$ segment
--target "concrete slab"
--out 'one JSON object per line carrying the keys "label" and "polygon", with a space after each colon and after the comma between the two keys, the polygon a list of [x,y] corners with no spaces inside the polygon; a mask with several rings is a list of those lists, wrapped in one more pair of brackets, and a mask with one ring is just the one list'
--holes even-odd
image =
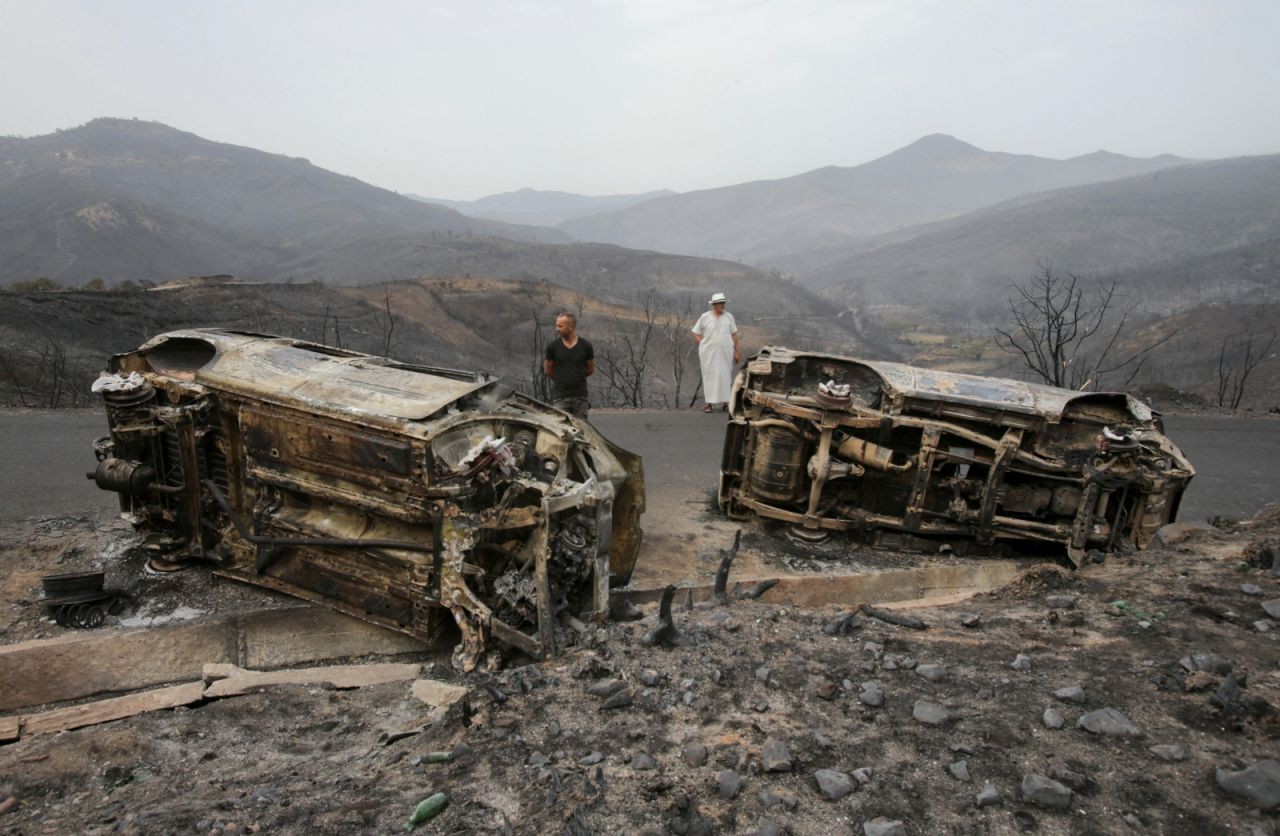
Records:
{"label": "concrete slab", "polygon": [[[953,602],[1006,585],[1040,562],[1017,560],[981,560],[958,564],[936,564],[913,568],[842,575],[780,576],[779,582],[760,597],[761,601],[811,607],[838,605],[851,607],[864,603],[875,604],[895,602],[928,601]],[[663,589],[642,590],[625,590],[613,593],[635,603],[657,602]],[[711,585],[690,586],[694,601],[710,600],[713,590]],[[682,589],[677,592],[676,604],[683,602],[688,593]]]}
{"label": "concrete slab", "polygon": [[0,712],[113,692],[129,691],[165,683],[202,678],[203,664],[223,662],[254,669],[264,669],[363,655],[394,655],[425,652],[429,647],[414,639],[357,620],[325,608],[309,606],[228,616],[155,628],[121,631],[96,631],[0,646]]}

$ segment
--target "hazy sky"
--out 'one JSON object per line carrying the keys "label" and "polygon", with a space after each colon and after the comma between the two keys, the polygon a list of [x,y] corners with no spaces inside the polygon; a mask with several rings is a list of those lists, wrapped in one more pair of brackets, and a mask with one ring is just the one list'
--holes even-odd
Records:
{"label": "hazy sky", "polygon": [[1057,2],[933,0],[787,0],[581,0],[577,2],[379,2],[296,2],[0,0],[0,134],[36,135],[108,115],[156,120],[214,139],[286,154],[399,191],[463,200],[526,186],[600,194],[668,188],[682,191],[794,174],[825,165],[856,165],[934,132],[949,133],[986,149],[1065,157],[1101,149],[1142,156],[1168,152],[1200,158],[1280,152],[1280,0],[1061,0]]}

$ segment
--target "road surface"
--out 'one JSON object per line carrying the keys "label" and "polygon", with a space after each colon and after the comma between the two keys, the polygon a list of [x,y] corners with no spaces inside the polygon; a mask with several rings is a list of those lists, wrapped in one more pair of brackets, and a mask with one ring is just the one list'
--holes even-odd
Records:
{"label": "road surface", "polygon": [[[95,466],[91,443],[106,432],[105,415],[93,412],[0,411],[0,522],[32,516],[91,514],[116,509],[115,495],[96,488],[84,475]],[[1217,514],[1239,517],[1251,516],[1267,504],[1280,501],[1280,420],[1268,417],[1166,416],[1166,430],[1199,471],[1184,498],[1180,518],[1196,521]],[[658,520],[705,510],[716,482],[725,420],[722,412],[594,411],[592,422],[614,442],[644,457],[649,508],[644,525],[651,532],[659,530]]]}

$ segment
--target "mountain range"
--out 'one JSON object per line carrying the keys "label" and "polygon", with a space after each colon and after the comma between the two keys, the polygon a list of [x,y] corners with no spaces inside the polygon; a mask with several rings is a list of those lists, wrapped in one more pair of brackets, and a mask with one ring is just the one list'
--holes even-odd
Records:
{"label": "mountain range", "polygon": [[[1003,302],[1008,282],[1029,276],[1041,261],[1080,274],[1124,274],[1145,287],[1177,274],[1185,291],[1203,290],[1205,275],[1233,290],[1280,287],[1275,269],[1280,247],[1280,156],[1197,162],[1170,155],[1139,159],[1102,151],[1062,160],[984,150],[938,133],[859,166],[821,168],[791,177],[692,192],[593,196],[525,189],[452,205],[485,218],[381,189],[293,157],[213,141],[154,122],[98,118],[77,128],[32,138],[0,137],[0,284],[46,276],[68,285],[96,278],[164,281],[191,275],[227,274],[254,281],[324,281],[347,284],[468,275],[550,282],[607,299],[634,302],[655,291],[674,304],[720,288],[761,311],[806,316],[828,305],[801,286],[841,305],[927,304],[940,311],[969,311]],[[510,223],[495,216],[550,220],[573,215],[557,227]],[[783,270],[798,282],[778,289]],[[741,262],[778,266],[771,274]]]}
{"label": "mountain range", "polygon": [[160,279],[211,271],[257,278],[277,278],[276,263],[295,255],[390,235],[494,236],[523,241],[564,242],[568,237],[547,227],[524,226],[469,217],[444,207],[427,204],[315,166],[305,160],[209,140],[156,122],[103,118],[69,130],[31,138],[0,137],[0,270],[11,279],[32,279],[32,273],[75,282],[99,275],[108,279]]}
{"label": "mountain range", "polygon": [[846,245],[877,234],[952,217],[1022,195],[1149,172],[1188,162],[1172,155],[1139,159],[1101,151],[1064,160],[986,151],[944,134],[933,134],[878,159],[853,167],[828,166],[783,179],[760,181],[672,195],[616,211],[567,221],[559,227],[576,238],[678,253],[729,258],[749,263],[788,269],[794,260],[812,251]]}
{"label": "mountain range", "polygon": [[938,310],[974,310],[974,300],[1004,304],[1009,282],[1024,280],[1045,263],[1064,273],[1123,278],[1130,291],[1144,295],[1148,308],[1168,311],[1181,294],[1190,302],[1201,300],[1206,278],[1214,282],[1220,292],[1260,288],[1273,293],[1280,290],[1280,154],[1192,164],[1112,181],[1024,196],[951,219],[863,241],[857,250],[808,267],[797,273],[801,282],[827,296],[849,304],[919,304]]}
{"label": "mountain range", "polygon": [[591,196],[559,191],[524,189],[487,196],[473,201],[461,201],[423,197],[410,194],[414,199],[444,206],[474,217],[492,219],[511,223],[555,226],[573,219],[595,214],[620,210],[645,201],[676,194],[668,189],[638,194]]}

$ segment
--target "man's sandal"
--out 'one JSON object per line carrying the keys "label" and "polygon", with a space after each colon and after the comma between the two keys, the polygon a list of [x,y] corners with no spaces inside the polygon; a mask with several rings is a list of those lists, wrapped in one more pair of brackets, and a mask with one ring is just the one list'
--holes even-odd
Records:
{"label": "man's sandal", "polygon": [[712,406],[711,404],[707,404],[704,409],[705,414],[706,413],[711,413],[714,411]]}

